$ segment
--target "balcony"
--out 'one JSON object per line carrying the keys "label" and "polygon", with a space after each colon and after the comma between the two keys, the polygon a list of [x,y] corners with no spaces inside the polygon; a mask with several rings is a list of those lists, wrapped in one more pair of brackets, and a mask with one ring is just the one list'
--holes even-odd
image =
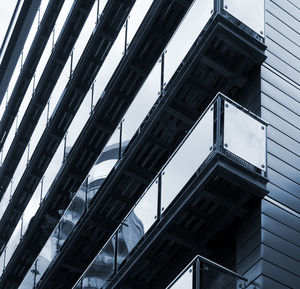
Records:
{"label": "balcony", "polygon": [[[208,3],[204,10],[194,6],[190,11],[197,11],[198,17],[191,17],[203,20],[203,26],[190,21],[185,34],[191,35],[191,28],[196,27],[194,38],[184,41],[185,47],[179,46],[175,39],[183,44],[182,38],[175,35],[167,47],[168,53],[163,52],[160,69],[154,70],[157,82],[152,79],[147,92],[156,96],[159,85],[161,89],[153,107],[148,114],[124,151],[122,158],[113,169],[89,205],[89,209],[71,233],[59,256],[53,261],[41,279],[39,288],[65,288],[77,280],[107,241],[156,175],[218,91],[228,94],[233,99],[242,103],[257,74],[259,66],[265,58],[264,52],[263,35],[254,27],[243,24],[241,18],[231,10],[234,6],[225,6],[219,1],[200,1],[194,4]],[[42,227],[44,222],[42,217],[46,212],[64,210],[69,202],[69,195],[75,183],[79,185],[84,179],[93,163],[116,126],[122,119],[123,113],[131,103],[139,86],[132,88],[132,84],[143,82],[146,76],[139,64],[154,62],[166,47],[160,46],[161,50],[152,47],[157,44],[157,40],[152,40],[160,30],[156,25],[146,30],[137,40],[137,45],[129,47],[128,52],[124,59],[132,74],[122,67],[122,73],[113,79],[100,102],[95,107],[94,112],[74,146],[60,175],[45,201],[35,228]],[[182,169],[182,179],[187,178],[197,172],[192,178],[199,180],[204,179],[205,183],[199,185],[200,198],[197,205],[189,210],[197,218],[210,218],[209,215],[228,216],[228,222],[243,214],[243,204],[253,196],[264,195],[264,171],[260,164],[256,166],[244,160],[235,149],[233,142],[221,147],[221,124],[217,143],[217,121],[212,120],[213,141],[209,145],[207,154],[196,147],[203,159],[203,163],[197,158],[191,161],[192,171]],[[167,221],[180,195],[180,186],[176,184],[178,192],[158,196],[158,191],[168,190],[167,181],[171,171],[166,170],[149,190],[153,190],[154,199],[160,200],[159,212],[157,209],[158,201],[150,202],[151,220],[148,225],[144,217],[143,232],[147,231],[154,222]],[[160,11],[166,10],[157,9],[159,13],[155,22],[164,23],[173,19]],[[128,255],[145,233],[141,237],[127,240]],[[251,184],[252,188],[238,191],[242,184]],[[207,210],[212,205],[211,211],[201,214],[202,210]],[[180,241],[178,234],[172,240]],[[225,192],[225,185],[229,187],[229,193]],[[225,225],[219,225],[219,230],[224,229]],[[185,5],[186,1],[174,1]],[[254,98],[255,93],[250,93],[250,98]],[[213,107],[213,118],[217,117]],[[127,123],[122,125],[126,132]],[[122,86],[121,92],[115,90]],[[152,214],[152,205],[156,214]],[[175,232],[184,232],[180,228]],[[159,1],[166,4],[170,1]],[[163,74],[163,82],[159,83]],[[124,258],[123,254],[115,254]],[[206,182],[211,183],[206,188]],[[113,266],[113,272],[118,266]],[[118,258],[115,264],[120,263]],[[90,140],[89,146],[85,144]]]}
{"label": "balcony", "polygon": [[[144,278],[153,262],[157,262],[156,269],[160,267],[161,271],[152,274],[153,282],[149,284],[150,288],[164,288],[166,281],[159,279],[165,276],[174,277],[182,266],[196,252],[203,251],[214,236],[223,232],[235,221],[244,216],[249,208],[250,200],[262,198],[267,192],[266,187],[267,180],[266,169],[266,139],[267,123],[223,94],[218,93],[148,188],[107,244],[114,243],[116,249],[113,254],[115,257],[109,273],[103,281],[107,281],[104,288],[114,288],[120,286],[126,278],[131,280],[133,275],[137,278],[139,272]],[[156,256],[157,252],[165,252],[164,257]],[[140,226],[130,220],[134,218],[139,221]],[[208,276],[214,276],[213,272],[207,272]],[[122,241],[122,253],[119,245]],[[98,255],[104,254],[105,248]],[[88,270],[85,276],[89,274]]]}
{"label": "balcony", "polygon": [[212,261],[201,256],[196,256],[190,263],[175,279],[166,289],[218,289],[224,288],[229,289],[246,288],[246,284],[247,280],[246,278]]}

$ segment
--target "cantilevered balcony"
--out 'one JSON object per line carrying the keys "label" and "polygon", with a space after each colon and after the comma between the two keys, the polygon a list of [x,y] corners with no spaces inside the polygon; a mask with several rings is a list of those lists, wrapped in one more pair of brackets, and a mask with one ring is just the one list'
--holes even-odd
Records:
{"label": "cantilevered balcony", "polygon": [[[247,212],[249,203],[254,199],[262,198],[266,193],[266,137],[267,123],[224,95],[219,93],[210,104],[145,192],[138,202],[122,223],[109,242],[115,244],[116,252],[110,272],[106,275],[104,288],[118,288],[124,285],[140,284],[141,288],[164,288],[195,253],[205,251],[208,243],[218,234],[222,233],[236,220]],[[133,238],[129,235],[120,234],[125,230],[135,230],[129,221],[133,214],[143,225],[143,234],[138,238]],[[127,245],[126,254],[118,252],[118,238]],[[211,266],[205,266],[212,272],[206,272],[207,276],[215,276]],[[105,248],[99,252],[99,257],[104,252]]]}
{"label": "cantilevered balcony", "polygon": [[[111,241],[118,250],[118,238],[127,245],[126,255],[117,253],[109,275],[105,276],[105,288],[118,288],[122,285],[130,283],[140,284],[141,288],[164,288],[193,254],[206,250],[207,244],[218,234],[222,233],[236,220],[247,212],[250,202],[263,197],[266,193],[266,136],[267,124],[261,119],[219,92],[210,104],[162,169],[112,237]],[[135,230],[129,221],[132,215],[136,216],[143,225],[143,234],[138,238],[132,238],[120,233],[126,230]],[[102,249],[99,255],[104,254]]]}
{"label": "cantilevered balcony", "polygon": [[208,259],[201,256],[196,256],[190,263],[174,280],[167,288],[168,289],[220,289],[224,288],[228,289],[247,288],[245,287],[247,279],[232,271]]}
{"label": "cantilevered balcony", "polygon": [[[51,264],[39,282],[38,288],[71,288],[107,241],[141,196],[144,191],[186,135],[218,91],[228,94],[231,98],[240,103],[252,102],[258,94],[249,92],[258,76],[259,67],[265,58],[264,51],[266,47],[263,42],[263,33],[255,25],[262,20],[254,22],[244,19],[237,14],[238,9],[231,9],[237,6],[225,6],[222,1],[211,1],[198,1],[194,3],[206,3],[209,9],[196,9],[198,15],[204,22],[203,26],[199,25],[193,40],[183,49],[179,49],[179,44],[175,41],[167,46],[168,53],[162,52],[161,65],[157,79],[161,79],[161,90],[156,102],[123,152],[121,158],[96,193],[86,212],[71,233],[58,256]],[[117,74],[95,107],[94,112],[72,149],[65,164],[56,180],[55,190],[50,191],[39,214],[35,227],[31,227],[32,231],[44,227],[44,221],[41,217],[51,210],[51,212],[65,209],[69,202],[69,193],[83,181],[96,158],[121,120],[125,109],[132,103],[136,89],[130,89],[133,83],[141,83],[140,74],[133,73],[129,80],[128,74],[124,68],[123,74]],[[228,149],[213,144],[209,145],[213,149],[203,156],[214,156],[210,170],[225,174],[227,167],[231,174],[240,157],[229,157],[232,143],[228,143]],[[143,54],[129,48],[130,53],[123,58],[131,57],[135,59],[129,69],[145,62],[146,57],[154,61],[152,54],[156,51],[148,41],[161,30],[155,26],[149,30],[150,38],[142,31],[142,38],[135,38]],[[210,211],[226,217],[222,221],[242,215],[243,209],[233,210],[235,204],[223,200],[224,208],[217,202],[207,200],[203,206],[207,209],[211,205]],[[251,181],[260,176],[259,170],[263,171],[263,167],[255,168],[253,164],[247,166],[244,164],[239,172],[242,181],[243,171],[247,177],[252,176]],[[159,14],[157,19],[165,27],[164,20],[169,21],[173,18]],[[254,5],[247,15],[258,15],[257,10],[264,10]],[[258,180],[258,186],[250,195],[262,195]],[[167,206],[162,205],[158,215],[165,214]],[[207,194],[214,200],[216,195],[208,193],[210,188],[206,188]],[[194,215],[198,216],[199,209],[193,208]],[[228,180],[216,177],[221,184]],[[237,197],[248,195],[236,192]],[[221,162],[225,159],[229,159],[228,164]],[[150,83],[150,87],[155,87],[156,83]],[[185,32],[190,32],[192,25]],[[224,190],[223,184],[218,186]],[[239,197],[235,202],[238,206]],[[173,3],[187,3],[178,1]],[[167,203],[173,201],[172,197]],[[156,39],[153,44],[158,44]],[[228,196],[223,192],[222,196]],[[173,8],[166,11],[171,12]]]}

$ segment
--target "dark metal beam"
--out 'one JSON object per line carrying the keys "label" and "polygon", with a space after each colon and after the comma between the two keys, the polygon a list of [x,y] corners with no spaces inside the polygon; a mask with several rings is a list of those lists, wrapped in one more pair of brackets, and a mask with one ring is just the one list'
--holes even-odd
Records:
{"label": "dark metal beam", "polygon": [[[16,134],[5,157],[0,174],[0,200],[1,200],[18,165],[35,128],[59,77],[80,32],[83,26],[87,16],[83,11],[90,11],[95,0],[89,0],[84,2],[77,0],[73,5],[69,15],[57,41],[55,48],[49,58],[35,90],[25,112]],[[11,103],[8,108],[14,107],[15,103],[13,101],[17,98],[23,98],[19,95],[14,95]],[[1,127],[0,133],[4,135],[9,133],[6,131],[6,124],[2,123],[5,127]],[[35,57],[35,54],[26,60],[26,68],[31,65],[32,57]],[[57,59],[60,59],[60,64],[57,63]],[[56,136],[53,132],[53,138]],[[71,32],[72,37],[69,36]]]}
{"label": "dark metal beam", "polygon": [[[48,5],[42,19],[38,30],[33,41],[25,61],[12,92],[8,103],[0,122],[0,150],[2,150],[4,144],[23,99],[33,76],[35,71],[51,33],[53,29],[54,25],[62,7],[64,0],[51,0]],[[27,142],[23,142],[24,146],[26,146]]]}
{"label": "dark metal beam", "polygon": [[6,50],[1,52],[3,53],[3,56],[0,67],[0,105],[2,101],[8,86],[10,80],[24,45],[36,14],[40,5],[41,0],[34,0],[30,1],[24,1],[19,14],[8,44]]}

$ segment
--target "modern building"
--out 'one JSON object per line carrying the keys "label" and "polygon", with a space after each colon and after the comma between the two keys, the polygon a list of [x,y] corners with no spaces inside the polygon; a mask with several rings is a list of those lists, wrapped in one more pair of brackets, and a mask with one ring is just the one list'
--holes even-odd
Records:
{"label": "modern building", "polygon": [[104,1],[84,0],[65,1],[61,0],[25,0],[17,2],[1,48],[0,79],[1,116],[0,129],[1,166],[0,175],[0,248],[2,272],[0,279],[0,288],[36,288],[59,289],[74,288],[169,289],[278,288],[300,288],[300,129],[300,4],[295,0],[115,0]]}

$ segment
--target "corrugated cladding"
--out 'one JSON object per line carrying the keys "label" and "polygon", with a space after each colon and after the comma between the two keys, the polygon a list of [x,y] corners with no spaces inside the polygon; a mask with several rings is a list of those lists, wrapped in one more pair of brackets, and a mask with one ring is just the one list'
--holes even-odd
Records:
{"label": "corrugated cladding", "polygon": [[237,270],[248,278],[251,283],[247,288],[260,288],[264,289],[273,288],[300,288],[300,220],[299,216],[300,210],[300,0],[265,0],[265,16],[266,20],[265,33],[265,42],[268,48],[266,52],[267,58],[261,69],[261,117],[269,122],[267,141],[268,176],[269,180],[267,187],[269,191],[269,197],[287,207],[287,210],[266,199],[262,201],[260,207],[261,213],[255,212],[251,218],[249,215],[238,235]]}
{"label": "corrugated cladding", "polygon": [[270,181],[268,185],[269,196],[297,213],[295,215],[265,200],[261,203],[260,245],[250,252],[254,261],[258,261],[255,266],[261,266],[261,273],[255,282],[265,288],[300,288],[300,265],[300,219],[297,215],[300,211],[300,20],[299,0],[266,0],[266,9],[265,13],[266,21],[265,42],[268,48],[266,52],[267,58],[261,70],[261,117],[269,122],[268,143],[268,176]]}

